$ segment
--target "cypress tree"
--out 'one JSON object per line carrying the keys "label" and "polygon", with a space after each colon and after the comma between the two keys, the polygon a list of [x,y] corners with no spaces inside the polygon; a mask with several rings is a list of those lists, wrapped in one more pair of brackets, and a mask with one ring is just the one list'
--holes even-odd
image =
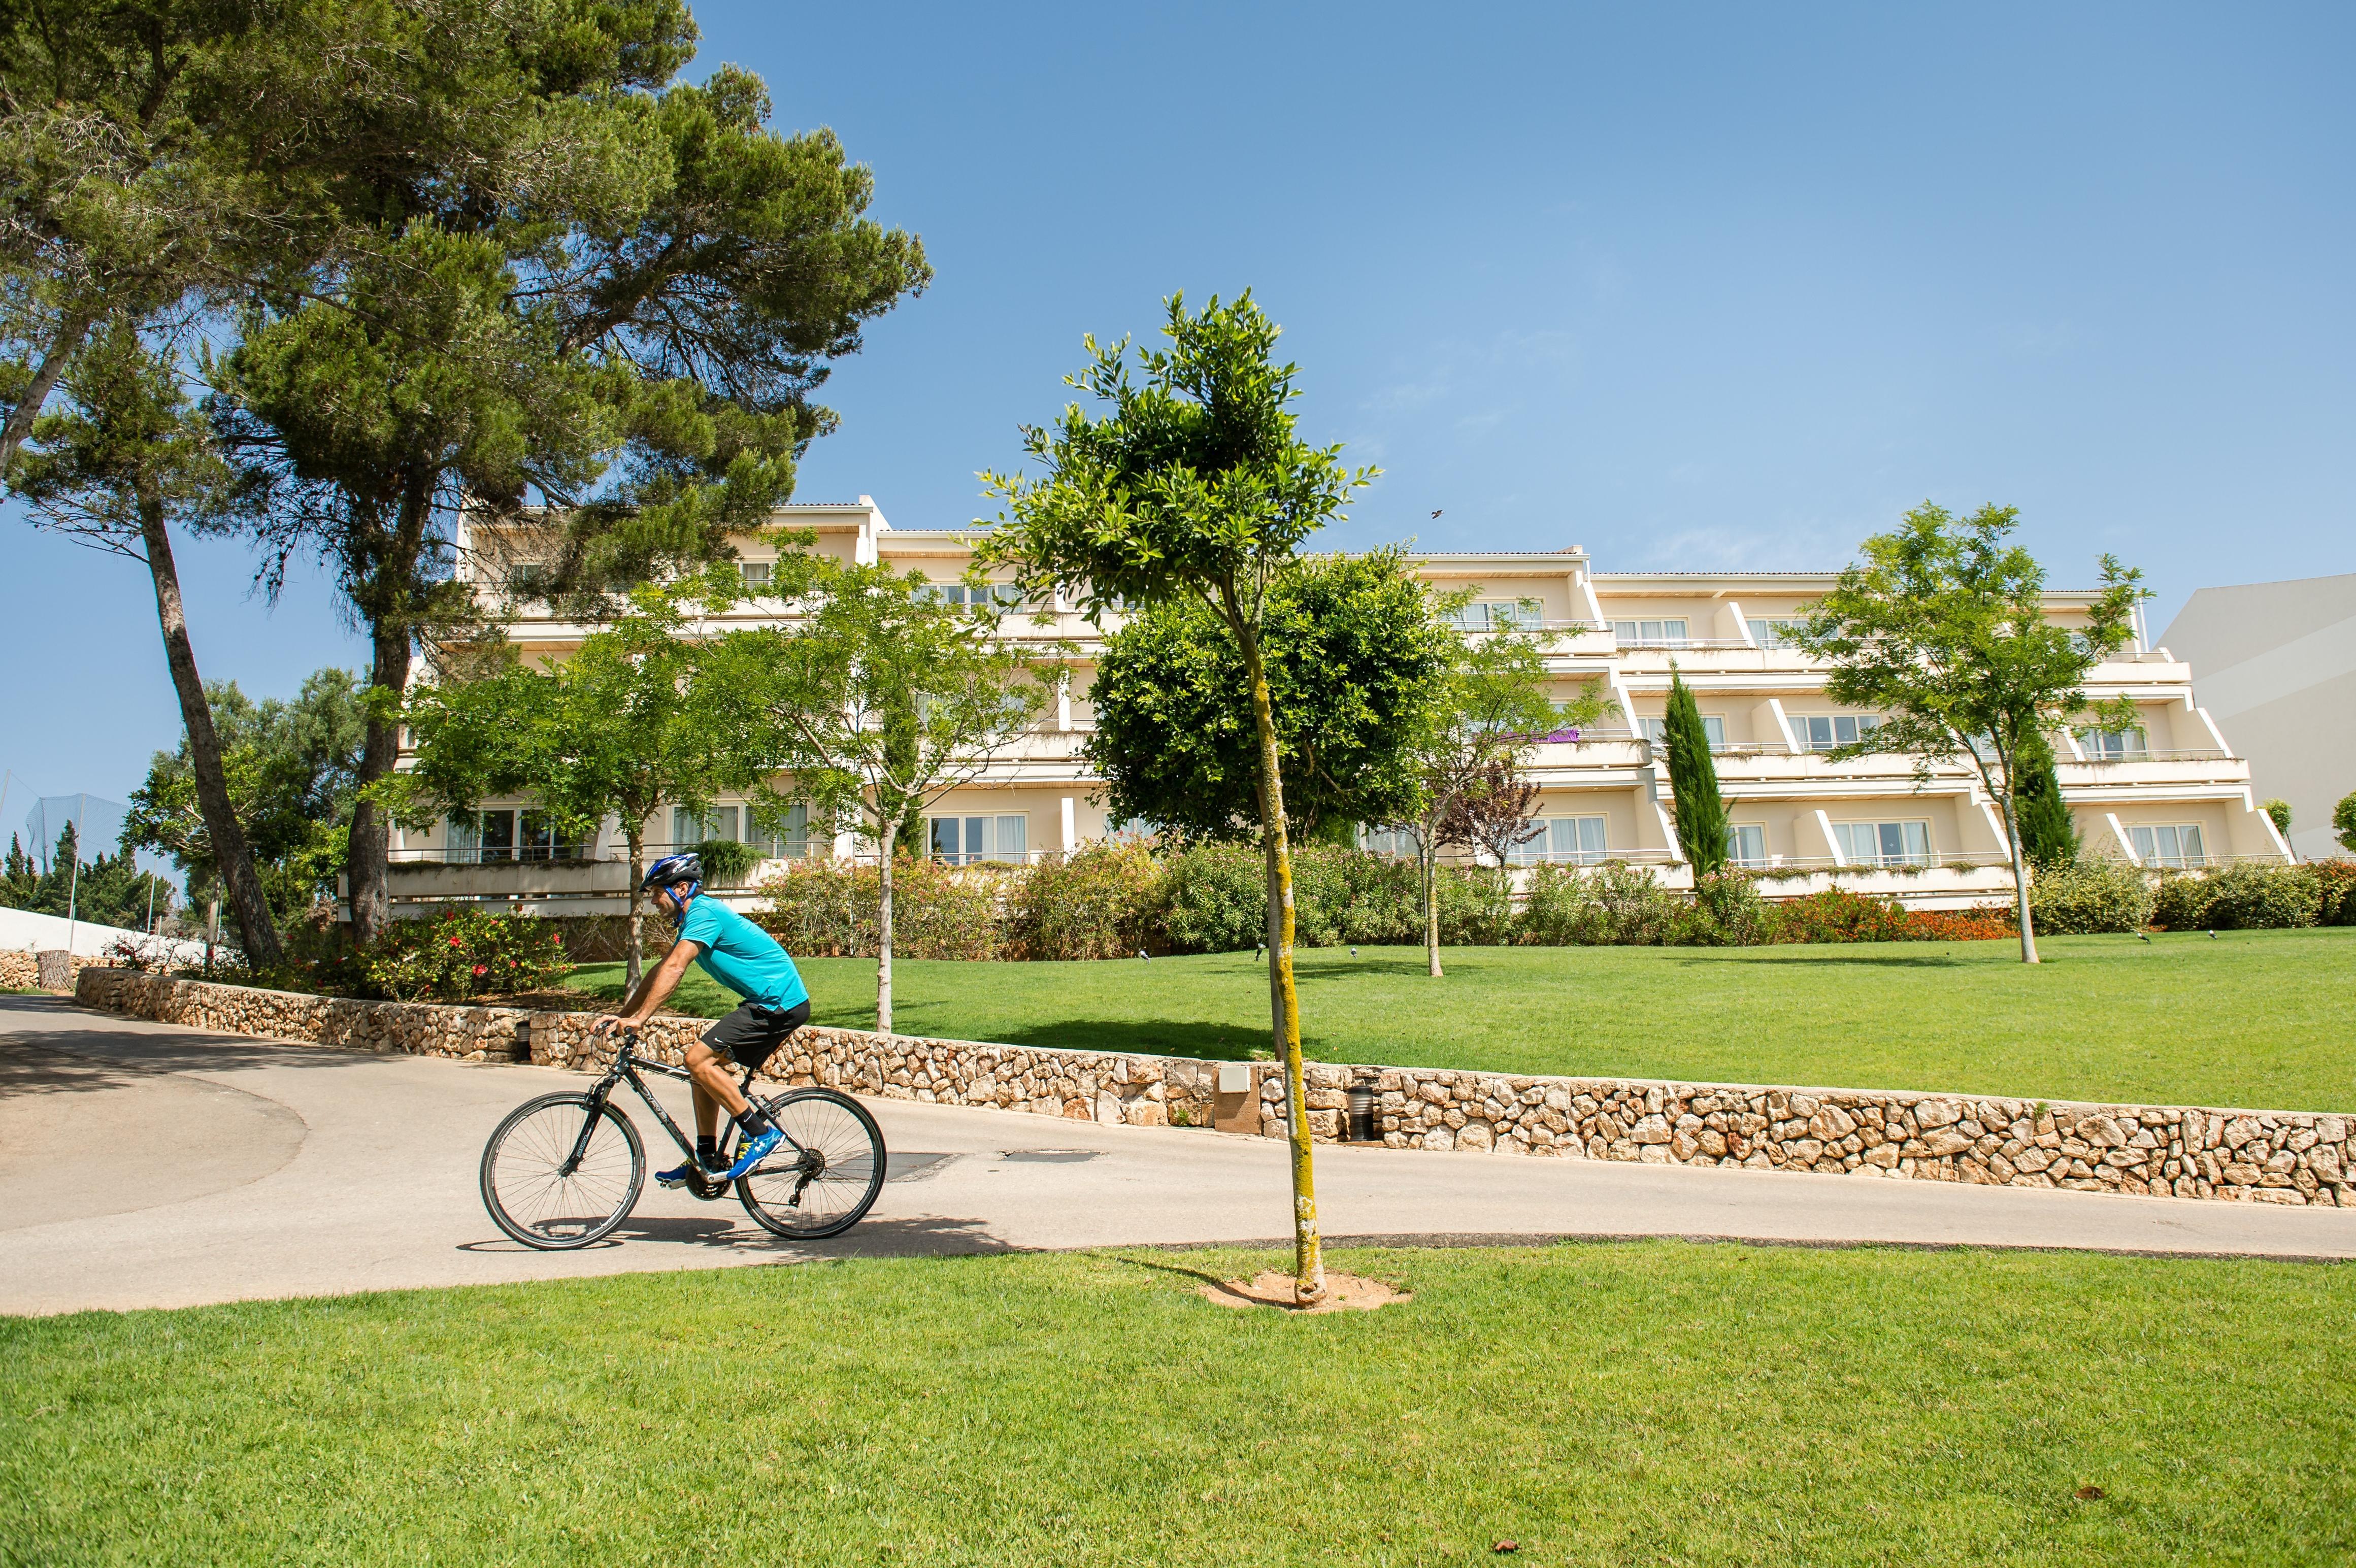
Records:
{"label": "cypress tree", "polygon": [[1722,869],[1728,859],[1728,820],[1702,720],[1690,690],[1674,669],[1665,727],[1676,832],[1682,851],[1697,879]]}
{"label": "cypress tree", "polygon": [[2052,749],[2042,733],[2032,730],[2025,732],[2018,763],[2021,778],[2015,792],[2024,855],[2034,867],[2044,868],[2073,864],[2082,852],[2081,837],[2062,795]]}

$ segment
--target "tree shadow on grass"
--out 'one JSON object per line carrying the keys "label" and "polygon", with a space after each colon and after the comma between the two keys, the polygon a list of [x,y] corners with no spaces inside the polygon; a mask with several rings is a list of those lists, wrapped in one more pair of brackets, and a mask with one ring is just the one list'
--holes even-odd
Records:
{"label": "tree shadow on grass", "polygon": [[[1838,952],[1839,944],[1824,944],[1826,950],[1784,956],[1779,954],[1772,962],[1782,965],[1864,968],[1869,967],[1952,968],[1967,966],[1969,961],[1941,952],[1894,953],[1883,950]],[[1685,968],[1726,962],[1722,957],[1713,957],[1711,949],[1681,953],[1667,961]],[[1724,949],[1718,953],[1755,952],[1759,949]]]}

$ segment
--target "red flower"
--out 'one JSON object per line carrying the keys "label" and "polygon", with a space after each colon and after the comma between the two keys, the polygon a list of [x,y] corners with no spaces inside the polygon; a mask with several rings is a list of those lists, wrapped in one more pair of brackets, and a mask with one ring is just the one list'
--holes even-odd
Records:
{"label": "red flower", "polygon": [[476,965],[473,968],[473,974],[478,976],[485,975],[487,971],[486,966],[482,965]]}
{"label": "red flower", "polygon": [[458,947],[462,945],[461,939],[454,936],[448,940],[448,945],[455,948]]}

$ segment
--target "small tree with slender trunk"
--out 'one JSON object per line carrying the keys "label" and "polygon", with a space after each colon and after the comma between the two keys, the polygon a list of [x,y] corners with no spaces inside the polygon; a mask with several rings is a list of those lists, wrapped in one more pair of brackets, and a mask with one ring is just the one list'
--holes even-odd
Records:
{"label": "small tree with slender trunk", "polygon": [[1103,346],[1086,340],[1093,362],[1069,382],[1110,407],[1100,418],[1071,404],[1055,429],[1025,428],[1024,450],[1048,470],[1038,479],[989,474],[991,490],[1006,501],[1006,517],[981,554],[1014,567],[1025,587],[1043,594],[1067,584],[1093,612],[1127,600],[1150,603],[1189,596],[1209,605],[1236,638],[1250,695],[1259,756],[1258,801],[1269,885],[1272,1029],[1288,1091],[1296,1236],[1295,1294],[1305,1303],[1325,1296],[1293,965],[1295,906],[1280,744],[1260,635],[1270,583],[1312,533],[1339,517],[1348,496],[1375,478],[1376,469],[1346,470],[1336,447],[1312,448],[1294,432],[1295,367],[1271,359],[1279,330],[1247,293],[1229,304],[1215,299],[1196,316],[1174,294],[1167,303],[1168,349],[1139,355],[1142,383],[1131,379],[1127,341]]}
{"label": "small tree with slender trunk", "polygon": [[[1458,633],[1452,638],[1450,660],[1413,742],[1420,784],[1412,814],[1388,824],[1408,832],[1417,844],[1429,975],[1443,976],[1436,892],[1438,855],[1444,849],[1488,850],[1503,864],[1531,834],[1529,824],[1537,792],[1522,773],[1535,749],[1557,733],[1569,738],[1617,707],[1595,681],[1588,683],[1580,697],[1558,706],[1549,700],[1543,640],[1527,632]],[[1444,618],[1454,603],[1443,599],[1434,607]],[[1451,601],[1469,600],[1472,590],[1451,596]]]}
{"label": "small tree with slender trunk", "polygon": [[30,448],[18,453],[9,483],[44,524],[102,549],[143,561],[149,571],[167,664],[182,716],[196,795],[212,863],[225,883],[248,964],[265,969],[284,955],[278,932],[227,781],[221,744],[193,651],[171,537],[171,527],[218,516],[229,475],[186,395],[168,339],[159,348],[144,340],[137,322],[116,315],[81,344],[63,374],[69,406],[32,421]]}
{"label": "small tree with slender trunk", "polygon": [[876,976],[876,1029],[893,1031],[894,865],[908,827],[943,796],[979,779],[1000,755],[1033,729],[1061,675],[1062,644],[1015,645],[1001,637],[1002,613],[992,604],[952,603],[917,574],[901,575],[887,566],[847,566],[816,562],[797,624],[730,633],[716,641],[708,657],[701,698],[710,731],[745,738],[731,766],[743,774],[760,819],[780,827],[794,804],[805,805],[811,826],[841,824],[876,850],[880,862],[879,952]]}
{"label": "small tree with slender trunk", "polygon": [[1728,819],[1705,727],[1691,691],[1674,668],[1664,728],[1675,815],[1675,828],[1682,853],[1691,867],[1697,882],[1722,869],[1728,859]]}
{"label": "small tree with slender trunk", "polygon": [[2016,526],[2017,508],[1987,506],[1962,519],[1928,501],[1906,514],[1900,528],[1865,540],[1862,561],[1846,569],[1837,587],[1812,608],[1795,641],[1833,666],[1826,690],[1833,700],[1883,714],[1871,736],[1828,752],[1834,761],[1875,752],[1912,752],[1919,781],[1936,764],[1967,757],[2002,820],[2015,886],[2022,962],[2037,963],[2019,795],[2033,737],[2080,716],[2121,729],[2136,721],[2131,701],[2090,705],[2083,686],[2094,666],[2130,641],[2141,574],[2107,554],[2101,558],[2102,590],[2088,605],[2084,626],[2060,628],[2046,620],[2044,571],[2025,549],[2005,542]]}
{"label": "small tree with slender trunk", "polygon": [[531,796],[559,836],[576,840],[593,836],[606,815],[617,818],[629,865],[627,980],[634,988],[642,974],[646,825],[665,805],[700,810],[742,773],[743,740],[713,726],[703,662],[711,645],[685,635],[686,603],[697,584],[666,590],[644,589],[615,625],[589,635],[569,658],[541,670],[507,662],[487,676],[420,687],[403,715],[416,741],[414,766],[376,787],[388,816],[414,826],[429,821],[436,812],[470,810],[487,795]]}
{"label": "small tree with slender trunk", "polygon": [[2040,731],[2031,731],[2023,735],[2018,795],[2024,857],[2034,870],[2073,864],[2082,853],[2082,837],[2062,793],[2056,761],[2050,742]]}

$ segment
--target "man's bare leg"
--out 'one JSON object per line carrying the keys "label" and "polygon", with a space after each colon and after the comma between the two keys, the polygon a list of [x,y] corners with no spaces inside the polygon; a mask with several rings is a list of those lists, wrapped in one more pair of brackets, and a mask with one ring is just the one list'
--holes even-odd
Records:
{"label": "man's bare leg", "polygon": [[694,1108],[698,1133],[705,1136],[716,1136],[720,1110],[723,1105],[732,1115],[742,1115],[750,1106],[719,1056],[709,1046],[699,1040],[690,1046],[686,1062],[692,1078]]}

